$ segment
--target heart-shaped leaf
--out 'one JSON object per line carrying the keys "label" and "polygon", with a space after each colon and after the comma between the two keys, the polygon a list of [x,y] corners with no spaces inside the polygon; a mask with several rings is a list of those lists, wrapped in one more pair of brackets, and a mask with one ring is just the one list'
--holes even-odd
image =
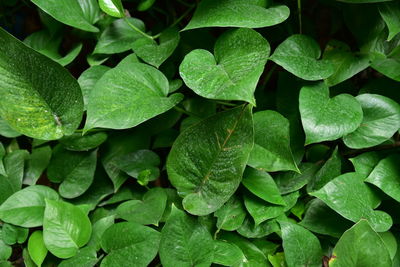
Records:
{"label": "heart-shaped leaf", "polygon": [[324,79],[329,77],[335,72],[331,62],[323,59],[319,60],[321,53],[320,47],[316,41],[310,37],[303,35],[292,35],[278,46],[271,57],[271,60],[296,76],[305,80],[309,80],[311,81]]}
{"label": "heart-shaped leaf", "polygon": [[[12,254],[12,247],[4,243],[2,237],[2,231],[0,228],[0,263],[3,263],[3,261],[7,262],[8,258],[10,258]],[[11,264],[7,265],[4,265],[5,267],[12,266]]]}
{"label": "heart-shaped leaf", "polygon": [[6,223],[4,223],[2,227],[3,239],[4,242],[8,245],[13,245],[18,243],[21,244],[25,242],[27,238],[29,233],[29,229],[21,227]]}
{"label": "heart-shaped leaf", "polygon": [[46,198],[46,205],[43,223],[43,237],[45,245],[52,254],[59,258],[69,258],[76,255],[80,247],[84,246],[90,239],[92,228],[90,220],[84,212],[78,207],[66,202],[50,200]]}
{"label": "heart-shaped leaf", "polygon": [[211,0],[204,0],[199,5],[189,24],[185,28],[185,30],[207,27],[233,27],[254,28],[258,28],[272,26],[280,23],[286,20],[289,16],[290,11],[287,6],[281,5],[273,6],[266,8],[265,1],[251,0],[221,0],[217,1]]}
{"label": "heart-shaped leaf", "polygon": [[174,94],[169,97],[167,97],[169,87],[167,78],[159,71],[153,67],[140,63],[136,63],[132,61],[127,62],[123,61],[118,66],[104,74],[101,79],[97,82],[95,88],[91,93],[87,110],[87,119],[85,127],[87,130],[95,127],[99,127],[117,129],[124,129],[133,127],[170,109],[183,99],[181,94]]}
{"label": "heart-shaped leaf", "polygon": [[365,181],[373,184],[379,188],[388,195],[393,198],[400,203],[400,189],[398,185],[400,180],[400,154],[394,154],[381,160],[375,167],[369,175]]}
{"label": "heart-shaped leaf", "polygon": [[123,6],[121,0],[99,0],[99,5],[101,9],[102,10],[109,15],[114,17],[121,18],[125,16]]}
{"label": "heart-shaped leaf", "polygon": [[277,112],[268,110],[266,111],[262,111],[255,113],[253,117],[254,123],[254,146],[247,164],[252,167],[260,170],[274,172],[276,171],[289,170],[299,171],[293,157],[290,146],[289,127],[289,121]]}
{"label": "heart-shaped leaf", "polygon": [[76,255],[66,260],[61,261],[58,267],[69,267],[73,266],[76,267],[80,267],[95,266],[99,259],[97,258],[97,254],[95,250],[91,247],[84,247],[78,251]]}
{"label": "heart-shaped leaf", "polygon": [[166,207],[167,199],[167,195],[163,189],[157,187],[148,191],[143,197],[142,201],[138,200],[131,200],[123,203],[118,206],[116,212],[121,218],[130,222],[134,222],[139,223],[145,225],[152,224],[157,225],[161,218],[163,214]]}
{"label": "heart-shaped leaf", "polygon": [[283,244],[283,248],[285,253],[285,258],[288,266],[291,267],[299,266],[320,267],[323,253],[322,252],[321,246],[317,237],[303,227],[293,223],[281,221],[280,223],[281,227]]}
{"label": "heart-shaped leaf", "polygon": [[[41,9],[57,20],[63,23],[82,30],[92,32],[97,32],[100,30],[91,24],[95,22],[89,20],[90,14],[86,13],[90,10],[85,8],[85,2],[89,1],[67,0],[32,0],[33,3],[37,5]],[[97,1],[91,1],[93,6],[98,8]]]}
{"label": "heart-shaped leaf", "polygon": [[97,160],[97,150],[90,152],[76,152],[65,150],[61,145],[54,150],[53,156],[47,170],[47,174],[50,181],[57,182],[61,182],[59,189],[58,189],[61,196],[65,198],[74,198],[81,195],[89,188],[93,181]]}
{"label": "heart-shaped leaf", "polygon": [[45,199],[54,200],[59,200],[59,197],[56,191],[48,187],[40,185],[34,185],[25,188],[17,192],[8,198],[0,207],[0,219],[5,222],[24,227],[37,227],[42,225],[45,207]]}
{"label": "heart-shaped leaf", "polygon": [[237,246],[241,249],[244,255],[243,263],[247,263],[248,265],[246,266],[265,266],[269,267],[270,266],[266,256],[264,254],[256,245],[242,237],[234,233],[230,232],[224,232],[220,239],[236,245]]}
{"label": "heart-shaped leaf", "polygon": [[[206,215],[213,212],[219,208],[233,195],[240,183],[244,169],[253,145],[253,129],[251,109],[251,105],[238,107],[224,112],[219,113],[204,120],[185,130],[176,140],[170,152],[167,162],[167,169],[170,181],[177,189],[180,195],[185,198],[183,200],[183,205],[188,212],[197,215]],[[193,172],[194,167],[197,171]],[[193,143],[192,140],[198,140]]]}
{"label": "heart-shaped leaf", "polygon": [[304,227],[311,231],[319,234],[332,236],[338,238],[348,229],[354,224],[351,221],[347,220],[331,209],[322,201],[319,199],[313,199],[306,205],[308,205],[307,209],[302,220],[299,224]]}
{"label": "heart-shaped leaf", "polygon": [[33,232],[30,237],[28,241],[28,247],[29,255],[36,265],[41,266],[48,252],[48,250],[44,244],[43,235],[42,231],[38,230],[34,232]]}
{"label": "heart-shaped leaf", "polygon": [[242,224],[246,216],[246,211],[244,206],[241,200],[234,194],[225,204],[214,213],[214,216],[217,217],[217,221],[216,225],[218,229],[229,231],[233,231],[239,228]]}
{"label": "heart-shaped leaf", "polygon": [[336,147],[331,156],[313,176],[312,174],[312,178],[310,181],[307,185],[307,191],[314,191],[318,190],[324,186],[327,183],[341,174],[342,162],[342,160],[337,147]]}
{"label": "heart-shaped leaf", "polygon": [[362,108],[363,112],[363,120],[360,126],[353,132],[343,137],[343,140],[346,145],[351,148],[357,149],[375,146],[380,144],[392,137],[400,128],[400,105],[391,99],[380,95],[372,94],[363,94],[356,97]]}
{"label": "heart-shaped leaf", "polygon": [[340,238],[333,251],[333,256],[329,262],[329,266],[336,267],[361,266],[365,267],[388,266],[392,266],[392,263],[389,252],[385,244],[381,238],[371,227],[367,220],[360,220],[360,221],[344,233],[342,237]]}
{"label": "heart-shaped leaf", "polygon": [[363,118],[363,114],[361,106],[355,98],[347,94],[341,94],[332,98],[329,97],[329,88],[322,83],[311,86],[306,86],[301,89],[299,100],[299,107],[301,115],[301,119],[306,136],[306,144],[315,143],[325,141],[335,140],[356,130],[360,125]]}
{"label": "heart-shaped leaf", "polygon": [[20,190],[21,190],[22,186],[24,171],[25,164],[25,160],[28,158],[29,154],[26,150],[18,150],[18,149],[7,154],[4,158],[4,166],[6,175],[0,175],[0,205],[9,197]]}
{"label": "heart-shaped leaf", "polygon": [[173,52],[179,43],[180,37],[178,30],[175,28],[169,28],[164,30],[159,37],[159,44],[155,41],[149,38],[143,38],[139,39],[133,43],[133,49],[137,56],[147,63],[152,65],[158,68]]}
{"label": "heart-shaped leaf", "polygon": [[220,265],[227,266],[239,266],[244,262],[246,261],[245,257],[243,253],[239,247],[234,244],[224,241],[216,240],[215,243],[214,259],[213,262]]}
{"label": "heart-shaped leaf", "polygon": [[334,66],[334,72],[332,75],[325,79],[327,86],[333,86],[342,82],[352,77],[365,69],[369,66],[369,59],[368,55],[364,54],[357,53],[353,54],[350,49],[348,45],[344,43],[339,41],[334,40],[329,42],[325,49],[323,56],[323,60],[329,60]]}
{"label": "heart-shaped leaf", "polygon": [[86,110],[87,108],[89,97],[92,90],[93,90],[96,83],[109,69],[110,71],[110,67],[99,65],[100,66],[95,66],[91,67],[82,73],[78,79],[78,82],[81,88],[83,96],[84,104],[84,109]]}
{"label": "heart-shaped leaf", "polygon": [[387,40],[389,41],[400,32],[400,22],[398,18],[400,17],[400,6],[398,2],[390,2],[386,3],[383,3],[378,6],[379,8],[379,12],[386,24],[389,30],[389,34]]}
{"label": "heart-shaped leaf", "polygon": [[140,267],[146,267],[154,259],[157,254],[161,236],[159,232],[149,227],[131,222],[122,222],[113,225],[105,231],[102,237],[102,249],[109,254],[102,261],[101,266],[107,267],[124,266],[128,261],[130,265]]}
{"label": "heart-shaped leaf", "polygon": [[19,132],[32,137],[45,140],[59,139],[64,135],[72,134],[78,126],[81,120],[83,111],[83,101],[79,86],[75,79],[63,68],[59,64],[27,47],[22,43],[10,35],[4,30],[0,28],[0,94],[3,100],[0,104],[0,115],[11,127]]}
{"label": "heart-shaped leaf", "polygon": [[94,49],[93,54],[110,54],[121,53],[129,50],[132,48],[132,44],[137,40],[143,37],[143,35],[131,28],[131,27],[128,23],[132,24],[136,28],[143,32],[145,31],[145,25],[141,20],[133,18],[127,18],[125,19],[120,19],[116,20],[105,29],[102,33]]}
{"label": "heart-shaped leaf", "polygon": [[247,195],[244,196],[244,203],[247,210],[250,214],[254,220],[256,226],[265,221],[274,218],[276,218],[292,208],[296,203],[299,196],[298,191],[283,196],[283,200],[287,205],[277,205],[268,203],[259,198],[253,196]]}
{"label": "heart-shaped leaf", "polygon": [[186,214],[174,206],[172,208],[171,214],[163,228],[161,234],[160,250],[159,252],[162,265],[166,267],[187,266],[210,266],[213,259],[214,249],[214,242],[208,230],[193,217]]}
{"label": "heart-shaped leaf", "polygon": [[158,167],[160,164],[160,158],[157,154],[150,150],[136,150],[138,151],[121,156],[116,159],[116,163],[118,167],[132,177],[139,179],[142,174],[147,172],[147,182],[152,181],[158,178],[160,172]]}
{"label": "heart-shaped leaf", "polygon": [[373,191],[364,182],[364,176],[356,173],[346,173],[336,178],[317,191],[309,194],[320,199],[324,202],[331,208],[344,217],[354,222],[356,222],[363,218],[367,219],[376,232],[383,232],[389,229],[392,225],[392,219],[389,214],[378,210],[376,211],[372,209],[377,205]]}
{"label": "heart-shaped leaf", "polygon": [[106,141],[107,137],[107,134],[103,132],[97,132],[99,133],[87,134],[83,136],[81,135],[83,134],[78,133],[68,136],[66,136],[59,140],[59,141],[67,150],[76,151],[88,151],[92,149],[96,148]]}
{"label": "heart-shaped leaf", "polygon": [[286,205],[276,184],[272,177],[266,172],[257,170],[250,167],[247,167],[243,175],[242,184],[250,191],[258,197],[270,203],[280,205]]}
{"label": "heart-shaped leaf", "polygon": [[181,76],[187,86],[197,94],[206,98],[212,99],[231,100],[243,100],[254,104],[254,98],[253,94],[260,76],[262,73],[270,52],[270,48],[269,44],[260,34],[252,29],[234,29],[226,32],[216,41],[214,49],[214,55],[205,50],[199,49],[193,51],[186,55],[179,68]]}
{"label": "heart-shaped leaf", "polygon": [[32,151],[26,163],[25,171],[23,181],[24,184],[32,185],[35,184],[49,164],[52,152],[50,146],[45,146],[41,147],[32,149]]}

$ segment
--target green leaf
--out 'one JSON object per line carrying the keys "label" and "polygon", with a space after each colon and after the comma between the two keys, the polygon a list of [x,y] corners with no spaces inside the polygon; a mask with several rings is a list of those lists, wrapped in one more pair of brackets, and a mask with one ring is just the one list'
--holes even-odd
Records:
{"label": "green leaf", "polygon": [[391,259],[393,260],[396,255],[398,246],[397,247],[397,242],[396,238],[392,233],[388,231],[388,232],[379,233],[380,238],[381,237],[387,248]]}
{"label": "green leaf", "polygon": [[314,81],[328,78],[330,76],[334,73],[334,68],[332,64],[329,60],[319,59],[321,55],[321,51],[318,43],[313,39],[305,35],[292,35],[279,45],[275,50],[271,58],[272,61],[281,66],[286,70],[296,76],[305,80]]}
{"label": "green leaf", "polygon": [[356,97],[362,108],[363,112],[363,120],[360,126],[353,132],[343,137],[343,141],[348,147],[357,149],[375,146],[380,144],[392,137],[400,128],[400,105],[391,99],[380,95],[372,94],[363,94]]}
{"label": "green leaf", "polygon": [[141,0],[137,7],[137,10],[140,11],[145,11],[151,8],[156,1],[157,0]]}
{"label": "green leaf", "polygon": [[47,172],[49,180],[55,182],[61,182],[58,190],[61,196],[65,198],[74,198],[83,194],[90,186],[93,182],[97,159],[97,150],[90,152],[76,152],[65,150],[60,146],[55,149],[50,163]]}
{"label": "green leaf", "polygon": [[24,184],[33,185],[35,184],[49,164],[52,152],[50,146],[45,146],[41,147],[32,149],[32,151],[26,163],[26,169],[24,175],[23,182]]}
{"label": "green leaf", "polygon": [[44,242],[43,238],[43,234],[41,230],[35,230],[37,231],[33,232],[29,238],[28,243],[28,250],[30,258],[31,258],[36,265],[41,266],[48,252],[48,250],[45,245]]}
{"label": "green leaf", "polygon": [[118,157],[116,160],[118,168],[125,172],[132,177],[139,178],[140,174],[145,171],[149,171],[148,181],[152,181],[158,178],[160,173],[158,166],[160,165],[160,157],[154,152],[150,150],[137,150],[137,151]]}
{"label": "green leaf", "polygon": [[82,30],[92,32],[99,32],[98,28],[92,25],[93,22],[88,20],[87,15],[85,15],[86,10],[81,5],[82,1],[74,0],[38,0],[32,0],[32,2],[55,19],[63,23]]}
{"label": "green leaf", "polygon": [[242,224],[246,216],[246,211],[242,201],[234,194],[227,202],[214,213],[214,216],[217,217],[217,221],[216,225],[218,229],[229,231],[233,231],[239,228]]}
{"label": "green leaf", "polygon": [[116,212],[119,217],[130,222],[134,222],[145,225],[151,224],[158,225],[159,221],[160,221],[166,207],[167,201],[167,195],[165,191],[161,188],[156,187],[146,192],[142,200],[132,200],[124,202],[117,207]]}
{"label": "green leaf", "polygon": [[79,124],[82,118],[83,106],[82,97],[79,86],[75,79],[63,68],[58,64],[27,47],[2,29],[0,29],[0,94],[4,97],[0,105],[0,116],[15,130],[31,137],[46,140],[58,139],[65,135],[72,134]]}
{"label": "green leaf", "polygon": [[102,11],[103,11],[109,15],[114,17],[121,18],[125,16],[123,6],[121,2],[121,0],[99,0],[99,5]]}
{"label": "green leaf", "polygon": [[133,18],[127,18],[125,19],[120,19],[116,20],[105,29],[102,33],[94,49],[93,54],[110,54],[121,53],[129,50],[132,48],[132,44],[137,40],[143,37],[143,35],[131,28],[127,21],[143,32],[145,31],[145,25],[141,20]]}
{"label": "green leaf", "polygon": [[66,149],[74,151],[88,151],[92,149],[96,148],[106,141],[107,137],[107,134],[103,132],[97,132],[99,133],[87,134],[83,136],[81,135],[83,134],[78,133],[68,136],[66,136],[59,140],[60,143],[63,144]]}
{"label": "green leaf", "polygon": [[281,205],[276,205],[268,203],[254,196],[244,195],[244,203],[248,211],[254,220],[256,226],[265,221],[270,219],[275,218],[283,214],[294,206],[299,196],[299,194],[297,191],[283,196],[283,201],[287,204],[283,206]]}
{"label": "green leaf", "polygon": [[273,266],[274,267],[286,267],[287,265],[286,266],[285,256],[284,252],[279,252],[273,255],[268,255],[268,259],[269,261]]}
{"label": "green leaf", "polygon": [[159,39],[159,44],[154,40],[145,37],[137,40],[133,43],[133,50],[137,56],[147,63],[154,66],[158,68],[165,60],[169,58],[179,44],[180,38],[179,31],[175,28],[169,28],[160,33]]}
{"label": "green leaf", "polygon": [[242,263],[243,264],[238,266],[251,267],[255,266],[254,267],[258,266],[269,267],[271,266],[268,261],[266,257],[260,249],[248,240],[239,236],[236,234],[228,232],[224,232],[220,239],[226,241],[239,247],[242,251],[245,257],[242,262]]}
{"label": "green leaf", "polygon": [[399,3],[395,2],[391,2],[387,3],[383,3],[378,6],[379,12],[386,24],[389,30],[389,34],[387,40],[390,41],[400,32],[400,20],[398,19],[400,16],[400,7]]}
{"label": "green leaf", "polygon": [[2,237],[4,242],[8,245],[13,245],[17,243],[21,244],[25,242],[28,237],[29,231],[29,229],[17,226],[11,224],[5,223],[2,228]]}
{"label": "green leaf", "polygon": [[106,66],[100,65],[96,66],[94,66],[89,68],[82,73],[78,79],[78,82],[81,88],[83,96],[84,104],[84,108],[86,111],[87,107],[89,98],[91,92],[94,88],[96,83],[107,71],[111,69],[111,68]]}
{"label": "green leaf", "polygon": [[347,80],[365,69],[369,66],[369,59],[368,55],[364,54],[356,53],[352,53],[348,45],[339,41],[333,40],[328,43],[325,49],[323,56],[323,59],[331,62],[334,66],[334,72],[332,75],[325,79],[327,86],[333,86]]}
{"label": "green leaf", "polygon": [[392,154],[379,162],[372,171],[369,175],[365,181],[373,184],[379,188],[385,193],[400,203],[400,189],[398,185],[400,178],[400,154]]}
{"label": "green leaf", "polygon": [[267,172],[261,171],[248,167],[245,171],[243,175],[242,184],[251,192],[258,197],[270,203],[280,205],[286,205],[285,201],[284,201],[278,188],[273,179]]}
{"label": "green leaf", "polygon": [[352,226],[352,222],[345,219],[337,213],[331,209],[322,201],[318,199],[313,199],[308,203],[308,207],[304,215],[303,220],[298,224],[304,227],[311,231],[319,234],[332,236],[338,238],[348,229]]}
{"label": "green leaf", "polygon": [[2,234],[2,229],[0,229],[0,266],[2,266],[1,263],[2,260],[6,260],[11,257],[12,253],[12,247],[4,243],[2,238],[3,232]]}
{"label": "green leaf", "polygon": [[179,67],[180,75],[187,86],[197,94],[206,98],[212,99],[229,100],[242,100],[254,104],[255,102],[253,94],[268,58],[270,51],[269,43],[258,33],[254,30],[241,28],[243,29],[233,29],[226,32],[216,41],[214,48],[214,55],[206,50],[200,49],[194,50],[187,54]]}
{"label": "green leaf", "polygon": [[90,239],[92,228],[90,221],[85,213],[79,208],[69,203],[65,202],[46,199],[46,205],[43,223],[43,237],[45,245],[50,252],[57,257],[63,259],[73,257],[78,252],[79,248],[85,245]]}
{"label": "green leaf", "polygon": [[259,224],[255,224],[253,219],[248,216],[244,221],[240,228],[237,229],[237,232],[244,237],[253,239],[256,238],[263,238],[273,233],[278,233],[279,231],[279,226],[276,220],[275,219],[271,220],[268,220]]}
{"label": "green leaf", "polygon": [[101,240],[102,236],[106,230],[114,224],[115,215],[111,215],[100,219],[94,223],[93,222],[92,230],[92,234],[90,239],[87,245],[87,247],[91,247],[96,251],[98,251],[101,247]]}
{"label": "green leaf", "polygon": [[168,267],[173,267],[178,266],[182,267],[199,266],[210,266],[213,259],[214,249],[214,242],[208,230],[193,217],[186,214],[182,211],[173,206],[170,217],[167,220],[162,230],[159,255],[163,266]]}
{"label": "green leaf", "polygon": [[279,113],[271,110],[256,112],[254,115],[254,146],[249,158],[248,165],[254,168],[261,170],[273,172],[275,171],[290,170],[299,171],[293,157],[290,146],[290,128],[289,121]]}
{"label": "green leaf", "polygon": [[6,121],[2,118],[0,116],[0,135],[8,138],[12,138],[20,136],[21,134],[10,127]]}
{"label": "green leaf", "polygon": [[289,193],[294,192],[300,189],[310,182],[313,178],[320,167],[318,164],[314,164],[307,162],[299,165],[300,173],[292,171],[279,173],[275,178],[276,185],[277,185],[281,193],[281,194],[285,194]]}
{"label": "green leaf", "polygon": [[183,200],[183,205],[188,212],[197,215],[206,215],[215,211],[223,205],[233,194],[239,186],[245,166],[253,145],[253,129],[251,109],[251,105],[238,107],[212,116],[185,130],[176,140],[170,152],[167,162],[167,169],[170,181],[177,189],[180,195],[185,198]]}
{"label": "green leaf", "polygon": [[183,30],[187,30],[206,27],[233,27],[254,28],[258,28],[271,26],[284,22],[289,16],[289,8],[283,5],[277,5],[266,8],[265,1],[249,0],[222,0],[218,1],[210,0],[203,0],[198,6],[190,22]]}
{"label": "green leaf", "polygon": [[307,185],[307,191],[313,191],[318,190],[324,186],[327,183],[341,174],[342,163],[342,159],[340,155],[337,146],[332,153],[331,157],[329,158],[315,174]]}
{"label": "green leaf", "polygon": [[154,259],[157,254],[161,237],[160,233],[153,229],[152,228],[131,222],[122,222],[113,225],[105,231],[102,237],[102,248],[108,255],[103,260],[101,264],[102,267],[124,266],[128,261],[130,265],[136,267],[147,266]]}
{"label": "green leaf", "polygon": [[158,70],[150,66],[140,63],[126,62],[109,71],[100,78],[90,96],[87,112],[87,119],[85,129],[90,129],[95,127],[99,127],[117,129],[124,129],[133,127],[170,109],[182,100],[182,94],[174,94],[169,97],[167,97],[169,87],[167,78]]}
{"label": "green leaf", "polygon": [[239,247],[234,244],[224,241],[216,240],[215,243],[214,259],[213,262],[220,265],[227,266],[241,266],[241,264],[245,261],[245,257],[243,253]]}
{"label": "green leaf", "polygon": [[96,263],[100,260],[97,258],[97,254],[95,250],[91,247],[85,247],[81,249],[80,249],[76,255],[66,260],[61,261],[61,263],[57,266],[60,267],[87,267],[96,266]]}
{"label": "green leaf", "polygon": [[40,185],[34,185],[25,188],[15,193],[4,202],[0,207],[0,219],[5,222],[24,227],[37,227],[42,225],[45,207],[45,199],[55,200],[59,200],[59,197],[56,191],[48,187]]}
{"label": "green leaf", "polygon": [[109,137],[107,141],[103,144],[102,159],[102,163],[104,168],[111,180],[114,186],[115,192],[118,191],[119,187],[130,177],[127,174],[118,168],[118,157],[122,156],[140,149],[147,149],[150,145],[150,136],[146,133],[138,131],[135,131],[127,133],[115,133]]}
{"label": "green leaf", "polygon": [[281,221],[280,223],[281,227],[283,244],[283,248],[285,253],[285,257],[288,267],[307,266],[313,266],[320,267],[322,260],[322,252],[320,244],[318,239],[310,232],[301,226],[288,222]]}
{"label": "green leaf", "polygon": [[392,219],[389,214],[378,210],[372,210],[377,205],[373,191],[363,181],[365,177],[362,175],[355,173],[346,173],[336,178],[325,185],[324,187],[317,191],[309,194],[320,199],[324,202],[331,208],[344,217],[354,222],[356,222],[363,218],[368,220],[371,225],[376,231],[381,232],[387,231],[392,225]]}
{"label": "green leaf", "polygon": [[374,168],[379,162],[382,158],[382,157],[379,153],[375,151],[373,151],[369,152],[363,153],[353,158],[348,159],[352,162],[356,172],[361,174],[365,176],[366,178],[371,173]]}
{"label": "green leaf", "polygon": [[24,170],[25,160],[29,155],[26,150],[19,150],[17,149],[6,155],[3,160],[5,169],[6,175],[0,175],[0,204],[4,202],[9,197],[21,189],[22,185]]}
{"label": "green leaf", "polygon": [[373,230],[366,220],[360,220],[360,221],[344,233],[342,237],[340,238],[333,251],[333,256],[329,262],[329,266],[336,267],[363,266],[363,267],[392,266],[392,262],[388,251],[385,244],[378,234]]}
{"label": "green leaf", "polygon": [[357,100],[353,96],[346,94],[341,94],[331,98],[329,96],[329,88],[325,85],[321,83],[315,85],[303,87],[300,92],[299,105],[303,127],[306,134],[306,144],[317,143],[317,142],[335,140],[356,130],[362,122],[363,114],[361,106]]}

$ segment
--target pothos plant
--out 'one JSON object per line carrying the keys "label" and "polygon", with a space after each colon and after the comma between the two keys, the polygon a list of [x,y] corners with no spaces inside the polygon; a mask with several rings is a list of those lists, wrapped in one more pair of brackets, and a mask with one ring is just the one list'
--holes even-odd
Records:
{"label": "pothos plant", "polygon": [[400,265],[399,241],[400,177],[400,5],[399,1],[359,0],[272,1],[268,0],[125,0],[2,0],[0,20],[0,260],[0,266],[68,266],[81,267],[157,266],[174,267],[197,266],[281,266],[391,267]]}

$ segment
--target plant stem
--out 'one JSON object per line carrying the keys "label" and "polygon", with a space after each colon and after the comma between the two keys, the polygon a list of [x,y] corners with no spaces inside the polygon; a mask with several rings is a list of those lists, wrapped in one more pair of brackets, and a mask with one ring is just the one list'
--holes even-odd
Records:
{"label": "plant stem", "polygon": [[297,0],[298,12],[299,27],[299,31],[301,35],[302,33],[302,15],[301,0]]}
{"label": "plant stem", "polygon": [[125,22],[134,30],[136,31],[145,37],[151,39],[151,40],[155,39],[154,37],[149,35],[142,31],[131,23],[129,21],[127,18],[128,17],[124,17]]}
{"label": "plant stem", "polygon": [[262,82],[261,86],[262,86],[261,88],[265,87],[269,81],[271,79],[272,75],[276,69],[277,67],[277,65],[273,65],[267,74],[265,78]]}
{"label": "plant stem", "polygon": [[214,101],[218,104],[219,104],[227,106],[236,107],[237,105],[236,104],[222,101]]}
{"label": "plant stem", "polygon": [[173,27],[175,26],[183,19],[193,10],[196,5],[191,5],[177,20],[169,27]]}

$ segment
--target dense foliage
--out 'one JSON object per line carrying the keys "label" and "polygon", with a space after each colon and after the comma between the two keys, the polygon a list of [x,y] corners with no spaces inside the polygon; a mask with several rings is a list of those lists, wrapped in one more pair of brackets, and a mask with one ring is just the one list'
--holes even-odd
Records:
{"label": "dense foliage", "polygon": [[0,217],[0,266],[70,266],[77,267],[162,266],[169,267],[204,266],[286,266],[385,267],[400,266],[400,215],[400,2],[380,0],[198,0],[0,0]]}

